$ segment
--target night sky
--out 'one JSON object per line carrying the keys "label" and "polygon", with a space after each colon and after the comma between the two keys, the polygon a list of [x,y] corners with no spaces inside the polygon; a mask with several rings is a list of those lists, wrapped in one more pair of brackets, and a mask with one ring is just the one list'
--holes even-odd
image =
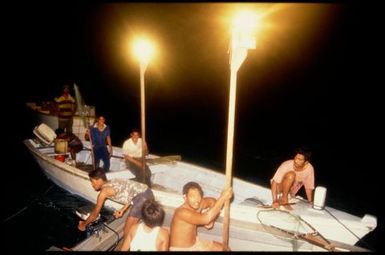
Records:
{"label": "night sky", "polygon": [[[379,6],[373,3],[360,2],[348,3],[247,3],[191,3],[187,4],[163,3],[108,3],[88,4],[69,1],[65,3],[24,3],[14,7],[9,19],[11,46],[8,53],[13,55],[9,63],[12,78],[3,85],[11,88],[11,98],[18,101],[12,103],[20,114],[26,114],[25,103],[47,101],[60,94],[64,83],[77,84],[87,104],[96,106],[97,113],[104,114],[111,128],[113,144],[120,147],[132,128],[140,128],[139,66],[128,49],[129,42],[137,35],[144,34],[153,39],[158,49],[156,58],[149,65],[146,72],[146,137],[152,152],[162,154],[180,154],[190,161],[198,160],[217,169],[224,169],[229,81],[229,26],[234,10],[241,7],[262,12],[264,16],[255,50],[250,50],[247,58],[238,72],[234,163],[236,168],[249,158],[292,157],[287,152],[302,144],[312,147],[315,168],[325,172],[318,177],[318,183],[347,187],[340,196],[349,196],[350,201],[363,194],[373,207],[363,209],[379,216],[377,177],[383,169],[375,147],[381,146],[383,129],[379,122],[384,115],[380,105],[383,99],[380,89],[383,67],[381,53],[383,44],[380,40]],[[27,138],[33,127],[24,117],[7,139],[10,143]],[[264,173],[267,182],[272,173]],[[13,145],[14,152],[18,153],[19,147]]]}
{"label": "night sky", "polygon": [[[70,2],[66,4],[24,4],[18,8],[12,19],[14,23],[11,66],[15,67],[10,86],[23,106],[25,102],[49,100],[61,93],[62,84],[76,82],[87,104],[96,105],[97,112],[105,115],[114,131],[113,142],[119,146],[128,135],[130,129],[140,125],[139,65],[129,51],[129,42],[137,35],[145,34],[154,40],[158,48],[157,58],[149,64],[146,73],[146,94],[147,140],[159,140],[159,144],[152,142],[152,149],[161,150],[162,144],[170,139],[196,143],[192,147],[208,146],[217,152],[215,160],[222,161],[226,134],[229,82],[229,26],[234,10],[241,7],[264,13],[255,51],[250,49],[247,59],[238,71],[235,142],[251,148],[258,154],[269,149],[283,148],[288,149],[304,143],[330,149],[330,157],[338,158],[342,154],[355,159],[372,155],[369,142],[378,140],[380,109],[379,87],[380,65],[379,23],[375,5],[357,2],[353,4],[334,3],[326,4],[294,3],[243,4],[237,3],[143,4],[110,3],[86,4]],[[368,163],[365,159],[351,165],[360,169]]]}

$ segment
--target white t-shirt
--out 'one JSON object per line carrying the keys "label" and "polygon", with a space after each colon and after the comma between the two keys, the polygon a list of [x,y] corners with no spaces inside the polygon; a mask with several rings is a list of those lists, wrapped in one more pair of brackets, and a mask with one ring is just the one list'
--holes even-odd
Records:
{"label": "white t-shirt", "polygon": [[144,227],[143,228],[144,223],[140,223],[138,227],[135,235],[131,243],[130,247],[130,251],[157,251],[156,246],[156,242],[157,238],[160,228],[159,226],[153,228],[149,233],[145,232]]}
{"label": "white t-shirt", "polygon": [[138,140],[136,144],[133,142],[132,138],[129,138],[129,139],[125,141],[122,148],[123,150],[123,154],[128,156],[133,157],[139,158],[142,157],[142,139],[140,138],[138,138]]}

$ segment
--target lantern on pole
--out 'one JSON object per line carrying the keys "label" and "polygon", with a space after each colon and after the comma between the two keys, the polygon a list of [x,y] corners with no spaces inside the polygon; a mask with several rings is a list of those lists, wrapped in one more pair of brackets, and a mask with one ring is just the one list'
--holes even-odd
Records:
{"label": "lantern on pole", "polygon": [[[226,178],[225,189],[226,189],[232,186],[232,174],[233,152],[234,129],[236,98],[236,89],[237,73],[240,67],[246,58],[249,49],[256,49],[256,27],[258,21],[256,15],[250,12],[243,12],[233,20],[231,32],[230,63],[230,91],[229,102],[228,119],[227,138],[226,161]],[[229,235],[230,201],[227,200],[224,206],[223,243],[226,248],[228,247]]]}

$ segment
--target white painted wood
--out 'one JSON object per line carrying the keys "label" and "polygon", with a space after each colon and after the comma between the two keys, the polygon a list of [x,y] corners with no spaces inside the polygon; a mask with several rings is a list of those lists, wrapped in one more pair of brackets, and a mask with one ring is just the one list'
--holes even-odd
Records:
{"label": "white painted wood", "polygon": [[[256,215],[264,215],[264,224],[278,224],[281,229],[293,230],[293,222],[285,222],[286,217],[284,213],[280,215],[266,213],[269,209],[256,207],[258,200],[265,204],[271,204],[271,194],[269,188],[254,184],[234,177],[233,184],[234,198],[230,207],[230,239],[229,243],[232,250],[268,251],[319,250],[320,248],[307,242],[288,238],[279,238],[261,225]],[[189,181],[195,181],[201,184],[206,196],[218,197],[223,189],[225,182],[225,175],[206,168],[181,161],[170,164],[149,165],[152,172],[153,193],[157,199],[167,210],[169,220],[172,216],[174,209],[183,203],[182,194],[182,186]],[[318,232],[331,241],[351,248],[358,241],[357,237],[361,238],[377,227],[377,220],[375,216],[367,215],[363,218],[326,206],[327,210],[316,210],[309,204],[298,197],[289,201],[297,203],[293,207],[292,215],[299,216],[314,227]],[[96,204],[97,193],[91,186],[87,172],[68,164],[54,159],[54,146],[48,147],[40,144],[30,139],[23,141],[43,171],[51,180],[59,186]],[[114,157],[111,158],[111,171],[107,174],[107,178],[134,178],[121,157],[122,150],[118,147],[113,147]],[[209,231],[200,228],[200,234],[213,237],[210,239],[222,240],[222,232],[223,210],[213,230]],[[78,162],[91,165],[90,150],[86,149],[77,154]],[[113,210],[122,208],[120,204],[107,199],[105,206]],[[88,244],[87,248],[78,248],[82,250],[95,250],[104,249],[108,246],[108,240],[99,248],[94,242],[94,248]],[[84,142],[85,148],[89,148],[89,142]],[[124,220],[117,228],[123,228]],[[329,214],[332,213],[339,221]],[[148,157],[157,157],[155,154]],[[164,225],[169,226],[170,221]],[[112,240],[109,245],[114,245]],[[255,201],[245,200],[249,198]]]}

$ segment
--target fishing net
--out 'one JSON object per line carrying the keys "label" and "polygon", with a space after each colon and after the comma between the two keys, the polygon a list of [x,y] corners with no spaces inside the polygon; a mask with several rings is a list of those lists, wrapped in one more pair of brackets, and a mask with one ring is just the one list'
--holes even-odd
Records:
{"label": "fishing net", "polygon": [[329,241],[325,238],[313,227],[299,216],[291,213],[287,211],[275,209],[270,209],[268,210],[262,210],[257,212],[257,218],[260,223],[263,227],[265,231],[275,236],[276,238],[290,242],[293,244],[293,249],[295,250],[299,249],[297,240],[302,240],[318,246],[330,251],[332,251],[334,248]]}

